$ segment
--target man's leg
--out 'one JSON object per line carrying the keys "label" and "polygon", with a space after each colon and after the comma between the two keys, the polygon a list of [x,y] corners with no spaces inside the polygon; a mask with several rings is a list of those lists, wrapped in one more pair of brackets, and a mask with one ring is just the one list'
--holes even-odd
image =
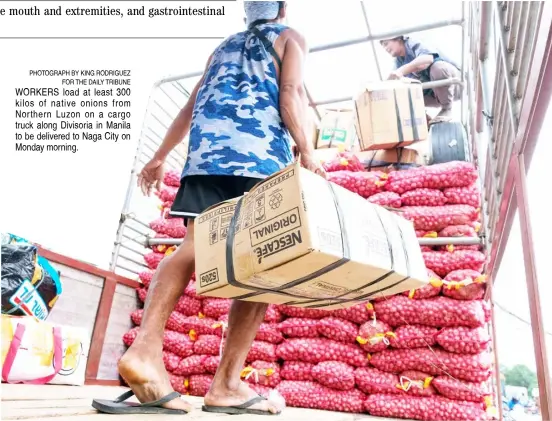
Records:
{"label": "man's leg", "polygon": [[[228,332],[221,360],[210,389],[204,400],[206,406],[233,406],[242,404],[259,395],[240,380],[240,374],[247,355],[260,325],[263,321],[268,305],[266,304],[241,301],[233,301],[230,311]],[[272,402],[265,400],[251,406],[250,408],[275,413],[279,411],[278,407]]]}
{"label": "man's leg", "polygon": [[[193,221],[189,220],[185,239],[175,252],[163,259],[156,271],[148,290],[143,317],[138,335],[132,345],[123,356],[119,362],[118,366],[120,374],[131,388],[140,402],[144,403],[158,400],[173,391],[168,374],[164,366],[162,355],[163,339],[165,325],[179,298],[188,284],[195,267],[194,242],[194,226]],[[167,408],[191,410],[191,406],[180,399],[176,399],[162,406]]]}
{"label": "man's leg", "polygon": [[[433,88],[437,102],[441,105],[441,110],[435,118],[434,121],[447,121],[451,119],[453,102],[459,99],[459,88],[455,85],[450,85],[441,87]],[[431,81],[436,81],[456,77],[460,77],[460,73],[458,69],[448,62],[438,61],[431,66],[430,73],[430,77]]]}

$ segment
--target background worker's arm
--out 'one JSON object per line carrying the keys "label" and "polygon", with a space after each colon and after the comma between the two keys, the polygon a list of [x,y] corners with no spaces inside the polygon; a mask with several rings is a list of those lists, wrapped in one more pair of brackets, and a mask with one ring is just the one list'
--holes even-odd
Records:
{"label": "background worker's arm", "polygon": [[424,54],[418,56],[410,62],[402,66],[397,69],[402,75],[407,75],[412,73],[419,72],[428,68],[434,61],[434,56],[430,54]]}
{"label": "background worker's arm", "polygon": [[[191,93],[189,98],[184,107],[182,108],[173,122],[170,126],[162,142],[154,156],[153,159],[161,161],[164,161],[169,154],[184,138],[188,133],[191,127],[192,115],[198,91],[202,84],[205,76],[205,74],[198,82]],[[211,55],[207,62],[206,69],[208,68],[212,55]]]}

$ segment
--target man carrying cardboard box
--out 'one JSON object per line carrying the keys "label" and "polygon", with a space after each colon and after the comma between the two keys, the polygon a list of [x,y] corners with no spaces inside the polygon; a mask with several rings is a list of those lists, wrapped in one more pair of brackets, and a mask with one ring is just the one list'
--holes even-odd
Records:
{"label": "man carrying cardboard box", "polygon": [[[293,163],[290,139],[294,140],[300,154],[301,164],[310,171],[324,176],[324,171],[313,157],[313,146],[302,127],[307,118],[308,102],[303,88],[304,62],[308,51],[304,38],[296,31],[283,24],[286,16],[286,2],[268,1],[245,1],[248,30],[229,37],[211,55],[203,76],[194,89],[187,103],[172,124],[158,150],[139,175],[138,182],[145,194],[150,194],[154,186],[159,187],[163,176],[163,163],[168,154],[189,133],[189,149],[178,192],[171,210],[171,215],[183,217],[187,228],[187,235],[177,250],[161,262],[150,285],[139,332],[133,344],[119,362],[119,372],[132,390],[114,401],[95,400],[93,406],[102,412],[117,413],[160,413],[183,414],[189,412],[191,408],[172,387],[162,359],[163,335],[166,322],[187,285],[195,268],[194,241],[194,218],[212,205],[243,195],[261,180]],[[228,332],[221,362],[205,400],[204,411],[234,414],[248,413],[266,415],[278,413],[280,409],[276,403],[261,397],[240,380],[240,373],[253,340],[266,312],[268,304],[234,301],[230,311]],[[143,405],[124,403],[134,393]]]}
{"label": "man carrying cardboard box", "polygon": [[[460,67],[452,60],[437,50],[429,48],[407,36],[400,36],[390,39],[380,40],[381,44],[390,55],[395,58],[395,69],[387,78],[391,80],[400,79],[404,77],[413,78],[422,82],[427,82],[460,77]],[[451,120],[453,102],[458,101],[461,95],[461,89],[458,84],[424,90],[424,102],[427,107],[441,107],[440,111],[429,124]]]}

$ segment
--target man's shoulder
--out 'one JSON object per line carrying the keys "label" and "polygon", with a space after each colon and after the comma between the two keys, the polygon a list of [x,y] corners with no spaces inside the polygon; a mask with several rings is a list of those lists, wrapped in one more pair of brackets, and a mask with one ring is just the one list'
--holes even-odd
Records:
{"label": "man's shoulder", "polygon": [[284,42],[291,40],[295,42],[306,52],[308,51],[308,47],[306,39],[299,31],[294,28],[287,26],[285,30],[280,33],[282,37]]}

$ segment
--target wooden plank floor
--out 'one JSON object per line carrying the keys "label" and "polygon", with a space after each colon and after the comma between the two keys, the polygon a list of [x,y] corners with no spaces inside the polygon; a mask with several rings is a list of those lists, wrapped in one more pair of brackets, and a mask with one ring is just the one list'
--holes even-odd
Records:
{"label": "wooden plank floor", "polygon": [[[92,398],[112,399],[128,389],[120,387],[88,386],[26,385],[1,384],[1,410],[0,414],[2,420],[38,420],[65,421],[86,421],[155,420],[166,421],[186,419],[208,421],[218,421],[230,415],[205,413],[201,411],[202,398],[186,397],[188,401],[193,403],[195,410],[186,415],[117,415],[101,414],[91,407]],[[304,421],[308,420],[325,421],[392,421],[387,419],[358,414],[352,414],[293,408],[287,408],[277,419],[281,421]],[[245,420],[249,421],[266,420],[266,416],[244,415],[233,415],[230,420],[235,421]]]}

